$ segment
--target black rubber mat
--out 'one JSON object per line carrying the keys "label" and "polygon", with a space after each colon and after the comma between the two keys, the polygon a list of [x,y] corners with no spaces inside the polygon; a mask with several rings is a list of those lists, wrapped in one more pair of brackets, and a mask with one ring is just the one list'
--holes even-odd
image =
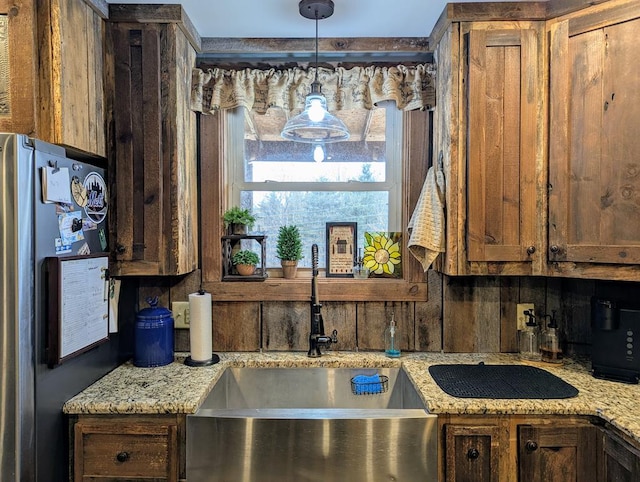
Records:
{"label": "black rubber mat", "polygon": [[477,365],[462,364],[434,365],[429,367],[429,373],[443,391],[452,396],[462,398],[519,399],[553,399],[570,398],[578,395],[578,390],[558,377],[540,368],[524,365],[487,365],[481,363]]}

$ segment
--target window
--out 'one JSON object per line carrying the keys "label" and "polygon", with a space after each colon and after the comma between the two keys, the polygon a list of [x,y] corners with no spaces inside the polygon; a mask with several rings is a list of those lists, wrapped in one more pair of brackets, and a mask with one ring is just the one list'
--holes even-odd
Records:
{"label": "window", "polygon": [[351,138],[347,141],[318,146],[286,141],[279,136],[286,119],[284,111],[272,108],[264,115],[255,115],[241,107],[227,112],[226,167],[228,204],[250,208],[258,220],[252,231],[267,235],[267,267],[279,267],[280,263],[276,255],[276,243],[279,226],[295,224],[299,227],[303,240],[304,258],[300,263],[300,267],[311,267],[311,244],[316,243],[319,249],[319,267],[325,267],[325,222],[356,222],[358,226],[357,245],[363,247],[364,233],[368,231],[402,231],[402,115],[393,102],[385,102],[383,106],[370,110],[362,109],[332,112],[343,120],[351,132]]}

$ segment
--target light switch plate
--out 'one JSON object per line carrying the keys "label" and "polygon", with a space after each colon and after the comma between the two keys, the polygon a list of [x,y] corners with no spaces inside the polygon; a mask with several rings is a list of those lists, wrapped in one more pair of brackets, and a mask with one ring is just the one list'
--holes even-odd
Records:
{"label": "light switch plate", "polygon": [[174,328],[179,329],[189,329],[189,302],[173,302],[171,304],[174,322]]}
{"label": "light switch plate", "polygon": [[535,313],[534,303],[518,303],[517,306],[517,330],[524,330],[526,325],[527,317],[524,313],[524,311],[529,310],[533,311]]}

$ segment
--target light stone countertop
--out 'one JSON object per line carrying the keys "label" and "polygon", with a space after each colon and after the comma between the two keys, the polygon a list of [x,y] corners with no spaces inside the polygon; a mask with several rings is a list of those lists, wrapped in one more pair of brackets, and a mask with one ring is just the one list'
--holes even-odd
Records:
{"label": "light stone countertop", "polygon": [[394,360],[376,352],[338,352],[327,352],[320,358],[308,358],[304,352],[237,352],[219,353],[220,363],[207,367],[189,367],[182,363],[187,354],[176,354],[176,361],[166,366],[153,368],[139,368],[128,362],[120,366],[65,403],[63,409],[66,414],[134,414],[195,413],[226,367],[323,367],[346,368],[403,367],[418,389],[431,413],[440,414],[554,414],[597,415],[640,443],[640,413],[638,409],[640,386],[595,379],[583,364],[568,360],[562,365],[539,363],[527,363],[553,373],[578,389],[578,396],[566,399],[526,399],[518,400],[463,398],[452,397],[441,390],[428,373],[428,366],[436,364],[476,364],[482,362],[489,364],[507,364],[520,363],[516,355],[475,353],[471,354],[411,353]]}

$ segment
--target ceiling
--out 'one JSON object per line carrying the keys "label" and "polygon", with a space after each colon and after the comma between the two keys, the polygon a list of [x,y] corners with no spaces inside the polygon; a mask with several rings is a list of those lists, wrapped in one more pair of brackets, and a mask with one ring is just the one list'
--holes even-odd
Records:
{"label": "ceiling", "polygon": [[[316,34],[313,21],[300,16],[298,9],[298,0],[116,0],[109,0],[109,3],[154,4],[181,4],[201,37],[206,38],[301,38],[312,37]],[[333,16],[319,22],[319,37],[331,38],[352,37],[428,37],[435,23],[448,2],[444,0],[334,0],[335,8]],[[457,0],[461,3],[471,0]]]}

